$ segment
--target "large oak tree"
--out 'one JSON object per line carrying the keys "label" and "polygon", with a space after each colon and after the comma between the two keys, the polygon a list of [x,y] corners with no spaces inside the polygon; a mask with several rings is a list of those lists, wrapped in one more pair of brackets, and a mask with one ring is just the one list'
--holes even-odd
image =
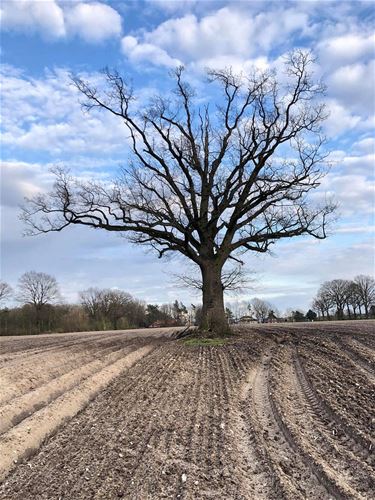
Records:
{"label": "large oak tree", "polygon": [[297,50],[285,61],[285,70],[278,75],[271,71],[261,72],[254,70],[251,75],[236,75],[230,70],[208,71],[209,82],[217,88],[216,97],[205,103],[185,81],[183,68],[178,68],[174,73],[175,88],[172,94],[155,97],[148,107],[137,103],[134,92],[117,72],[105,71],[106,88],[98,88],[78,78],[73,81],[84,98],[83,105],[86,110],[97,108],[116,116],[128,131],[133,156],[119,178],[110,185],[98,182],[81,182],[59,169],[53,191],[48,195],[41,195],[30,200],[23,214],[33,233],[59,231],[70,225],[82,225],[126,234],[132,242],[153,247],[161,257],[170,252],[178,252],[198,266],[201,272],[203,303],[201,328],[221,334],[228,329],[224,306],[222,276],[223,266],[230,260],[241,261],[242,252],[265,252],[278,240],[304,235],[325,239],[327,218],[334,208],[326,202],[319,206],[308,202],[308,193],[317,188],[323,175],[326,156],[322,151],[321,123],[326,117],[324,106],[318,101],[324,86],[314,80],[311,70],[312,60],[310,54]]}

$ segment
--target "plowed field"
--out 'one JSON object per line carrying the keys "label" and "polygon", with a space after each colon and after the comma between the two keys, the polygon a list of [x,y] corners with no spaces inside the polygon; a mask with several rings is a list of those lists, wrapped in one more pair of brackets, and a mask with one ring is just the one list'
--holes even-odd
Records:
{"label": "plowed field", "polygon": [[155,332],[154,337],[120,333],[0,339],[1,356],[0,433],[1,499],[233,499],[375,499],[375,462],[373,452],[375,441],[375,322],[363,322],[264,325],[237,328],[232,339],[222,346],[191,346],[171,338],[171,331]]}

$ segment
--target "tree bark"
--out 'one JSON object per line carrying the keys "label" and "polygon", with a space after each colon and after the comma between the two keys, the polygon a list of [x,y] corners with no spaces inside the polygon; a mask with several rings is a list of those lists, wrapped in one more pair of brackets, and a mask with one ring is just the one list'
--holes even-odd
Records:
{"label": "tree bark", "polygon": [[203,301],[202,310],[202,317],[200,326],[200,330],[210,332],[217,336],[223,336],[229,333],[229,326],[224,307],[224,291],[221,279],[221,275],[222,267],[214,261],[208,261],[201,265],[202,279],[202,297]]}
{"label": "tree bark", "polygon": [[351,319],[351,314],[349,304],[347,304],[347,310],[348,318]]}

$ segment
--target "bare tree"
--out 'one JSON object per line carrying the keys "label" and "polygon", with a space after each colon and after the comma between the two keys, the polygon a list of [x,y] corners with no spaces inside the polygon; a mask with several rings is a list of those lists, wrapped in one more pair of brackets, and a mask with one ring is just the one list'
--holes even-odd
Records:
{"label": "bare tree", "polygon": [[127,307],[133,300],[130,294],[120,290],[105,290],[103,298],[103,307],[104,315],[108,318],[112,325],[114,329],[118,329],[118,322],[122,317],[126,316]]}
{"label": "bare tree", "polygon": [[13,291],[12,287],[7,283],[5,282],[0,282],[0,303],[6,300],[12,295]]}
{"label": "bare tree", "polygon": [[336,280],[328,281],[324,282],[320,288],[318,294],[323,297],[326,302],[331,304],[331,307],[335,307],[336,313],[338,319],[343,319],[344,312],[344,308],[347,302],[348,292],[348,281],[341,279],[334,279]]}
{"label": "bare tree", "polygon": [[112,231],[126,233],[131,242],[153,247],[161,257],[170,252],[178,252],[198,266],[202,276],[202,292],[203,300],[201,328],[221,334],[227,332],[228,326],[224,308],[222,270],[229,258],[241,263],[242,252],[267,252],[272,244],[282,239],[306,235],[321,239],[326,237],[327,218],[335,208],[332,204],[325,202],[318,206],[308,202],[308,194],[319,186],[326,162],[326,154],[322,152],[321,122],[327,117],[323,104],[316,101],[324,91],[323,84],[315,81],[311,72],[312,57],[308,52],[295,51],[285,60],[285,72],[280,79],[272,72],[254,72],[248,76],[236,75],[230,70],[214,70],[209,72],[209,81],[220,89],[216,104],[202,105],[197,102],[194,90],[185,82],[182,67],[174,71],[175,93],[154,98],[147,108],[136,107],[134,92],[117,72],[105,71],[107,88],[102,90],[78,78],[74,79],[75,86],[84,97],[83,106],[87,111],[97,107],[119,118],[128,131],[132,146],[133,160],[123,169],[121,177],[110,186],[94,182],[81,182],[71,177],[68,172],[57,170],[54,190],[50,195],[34,197],[23,211],[23,218],[30,226],[30,234],[61,230],[70,225],[81,225]]}
{"label": "bare tree", "polygon": [[363,305],[363,302],[361,296],[358,285],[353,281],[349,281],[348,291],[348,295],[347,299],[348,305],[352,306],[353,314],[354,318],[357,318],[357,310],[360,316],[362,313],[361,309]]}
{"label": "bare tree", "polygon": [[51,275],[41,272],[30,271],[23,274],[20,278],[18,284],[17,300],[24,304],[29,304],[34,309],[35,313],[36,323],[39,325],[41,318],[41,314],[47,305],[55,302],[60,299],[60,294],[58,285],[56,279]]}
{"label": "bare tree", "polygon": [[254,298],[251,302],[249,308],[252,313],[258,321],[263,322],[267,319],[272,310],[273,310],[271,305],[267,302],[258,298]]}
{"label": "bare tree", "polygon": [[124,291],[118,290],[106,289],[90,288],[80,293],[80,300],[88,315],[94,320],[104,319],[109,321],[114,329],[117,329],[119,320],[126,315],[128,306],[133,300],[132,296]]}
{"label": "bare tree", "polygon": [[102,291],[97,288],[91,287],[89,289],[79,292],[80,301],[84,309],[88,315],[92,320],[96,320],[100,319],[101,311]]}
{"label": "bare tree", "polygon": [[317,312],[319,316],[321,316],[323,320],[325,317],[326,310],[324,302],[318,297],[318,296],[314,298],[312,302],[312,310]]}
{"label": "bare tree", "polygon": [[[252,287],[252,283],[256,280],[250,275],[253,274],[244,269],[243,265],[239,265],[226,269],[222,270],[221,278],[222,288],[224,293],[238,293]],[[175,282],[177,286],[195,289],[203,291],[203,282],[198,273],[193,270],[188,274],[174,274]]]}
{"label": "bare tree", "polygon": [[365,275],[359,275],[354,278],[354,282],[356,286],[356,290],[359,297],[362,305],[364,306],[366,318],[370,317],[369,316],[369,311],[371,306],[375,304],[375,281],[373,277]]}
{"label": "bare tree", "polygon": [[319,290],[316,297],[313,301],[312,305],[312,309],[320,313],[323,319],[330,319],[330,311],[334,305],[334,303],[331,295],[325,286],[322,285]]}
{"label": "bare tree", "polygon": [[[355,309],[353,305],[353,302],[355,302],[357,292],[357,288],[355,284],[351,281],[349,280],[344,280],[346,281],[345,296],[345,303],[346,307],[347,315],[349,319],[352,319],[352,313],[353,311],[353,316],[355,316]],[[351,308],[352,306],[352,310],[351,312]]]}

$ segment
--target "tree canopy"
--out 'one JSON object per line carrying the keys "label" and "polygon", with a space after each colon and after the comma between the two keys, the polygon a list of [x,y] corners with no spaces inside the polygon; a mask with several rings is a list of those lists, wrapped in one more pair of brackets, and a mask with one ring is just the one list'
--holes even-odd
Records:
{"label": "tree canopy", "polygon": [[201,328],[223,330],[226,324],[222,285],[222,268],[229,259],[242,263],[241,254],[247,251],[265,253],[277,240],[304,235],[322,239],[326,237],[327,221],[335,206],[329,202],[310,203],[308,193],[317,188],[324,173],[327,155],[322,149],[324,138],[321,133],[321,124],[327,115],[323,104],[318,101],[325,87],[313,78],[311,71],[313,60],[310,54],[299,50],[290,54],[283,73],[253,71],[250,75],[236,75],[229,69],[208,71],[209,82],[217,86],[219,93],[216,102],[200,102],[193,88],[186,81],[183,68],[177,68],[174,74],[175,89],[171,95],[154,97],[148,106],[137,103],[135,93],[118,72],[105,70],[106,88],[99,88],[76,77],[73,83],[84,98],[82,105],[88,111],[97,108],[112,114],[122,121],[129,135],[133,155],[113,184],[80,181],[64,170],[57,169],[54,190],[50,194],[35,196],[24,209],[23,216],[32,234],[51,231],[60,231],[71,224],[125,233],[131,241],[154,248],[160,257],[171,252],[178,252],[199,266],[202,276],[203,304]]}

